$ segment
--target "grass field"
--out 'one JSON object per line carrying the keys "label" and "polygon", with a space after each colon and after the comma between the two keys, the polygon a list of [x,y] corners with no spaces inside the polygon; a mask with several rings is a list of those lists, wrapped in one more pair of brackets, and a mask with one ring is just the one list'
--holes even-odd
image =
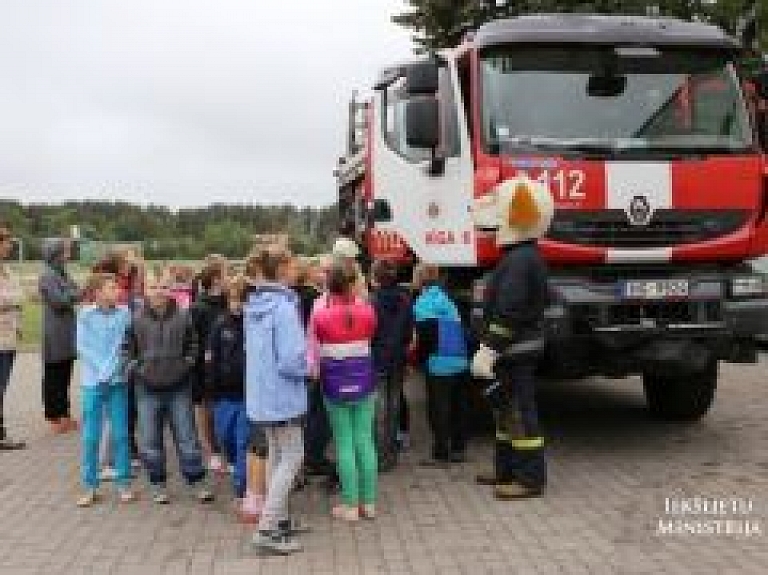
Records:
{"label": "grass field", "polygon": [[39,347],[41,342],[42,322],[42,306],[38,303],[28,302],[23,309],[22,335],[21,344],[24,349],[33,349]]}

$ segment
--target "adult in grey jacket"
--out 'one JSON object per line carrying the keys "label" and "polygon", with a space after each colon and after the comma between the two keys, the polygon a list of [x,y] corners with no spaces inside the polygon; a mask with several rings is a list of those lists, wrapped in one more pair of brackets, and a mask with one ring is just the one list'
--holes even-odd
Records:
{"label": "adult in grey jacket", "polygon": [[43,376],[43,400],[45,417],[55,433],[64,433],[77,429],[77,424],[70,415],[69,389],[73,366],[76,355],[76,307],[80,298],[80,290],[65,268],[71,257],[71,241],[66,239],[55,239],[44,243],[43,250],[45,268],[39,280],[39,290],[43,306],[43,345],[42,356],[44,365]]}
{"label": "adult in grey jacket", "polygon": [[24,442],[14,440],[8,436],[4,421],[4,396],[10,379],[21,329],[21,308],[23,297],[21,286],[15,276],[4,266],[3,261],[10,256],[13,246],[13,239],[10,229],[0,226],[0,451],[23,449],[25,446]]}

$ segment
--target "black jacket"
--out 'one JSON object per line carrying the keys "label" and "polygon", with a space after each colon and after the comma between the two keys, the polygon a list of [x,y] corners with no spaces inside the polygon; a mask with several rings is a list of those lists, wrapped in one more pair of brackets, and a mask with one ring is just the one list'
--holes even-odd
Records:
{"label": "black jacket", "polygon": [[535,241],[529,241],[506,248],[503,257],[489,279],[486,292],[485,317],[488,325],[498,324],[509,330],[514,335],[512,339],[519,339],[541,327],[544,312],[549,301],[548,274],[546,265]]}
{"label": "black jacket", "polygon": [[206,374],[205,383],[206,395],[213,400],[224,399],[245,400],[245,350],[243,316],[227,312],[219,316],[212,328],[206,347]]}
{"label": "black jacket", "polygon": [[302,323],[305,329],[307,328],[312,310],[315,300],[319,297],[320,293],[316,288],[308,285],[301,285],[294,288],[299,298]]}
{"label": "black jacket", "polygon": [[411,296],[408,290],[399,286],[378,288],[371,296],[371,302],[376,313],[377,321],[377,328],[372,341],[372,352],[376,369],[381,373],[391,374],[398,369],[402,370],[406,363],[407,349],[411,341],[414,327]]}
{"label": "black jacket", "polygon": [[227,297],[223,295],[213,296],[205,293],[201,293],[189,310],[189,313],[201,344],[196,366],[196,372],[193,377],[197,378],[196,385],[202,385],[204,378],[204,349],[205,345],[208,340],[212,327],[220,316],[228,311]]}

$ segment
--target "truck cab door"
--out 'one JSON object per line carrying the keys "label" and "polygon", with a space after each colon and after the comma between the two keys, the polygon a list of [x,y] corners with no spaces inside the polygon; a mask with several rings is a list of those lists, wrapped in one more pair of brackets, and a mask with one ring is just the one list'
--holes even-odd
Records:
{"label": "truck cab door", "polygon": [[[384,86],[380,86],[376,93],[372,151],[373,195],[376,202],[388,205],[388,221],[375,221],[373,232],[393,235],[413,252],[418,259],[439,265],[466,266],[476,265],[475,235],[471,212],[473,193],[473,170],[468,133],[463,114],[457,113],[462,106],[455,63],[447,60],[437,70],[435,95],[414,94],[409,91],[407,74],[403,73]],[[432,150],[409,145],[407,118],[408,112],[420,107],[428,122],[435,121],[439,129],[438,145]],[[434,111],[428,103],[429,97],[437,100],[436,117],[428,118]]]}

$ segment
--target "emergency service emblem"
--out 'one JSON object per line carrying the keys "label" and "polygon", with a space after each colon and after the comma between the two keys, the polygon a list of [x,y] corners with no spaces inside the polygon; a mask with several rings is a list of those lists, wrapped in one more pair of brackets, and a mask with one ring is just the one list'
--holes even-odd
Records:
{"label": "emergency service emblem", "polygon": [[427,211],[428,216],[432,219],[436,219],[439,215],[440,214],[440,210],[439,205],[435,202],[434,201],[429,203]]}
{"label": "emergency service emblem", "polygon": [[650,204],[648,200],[645,196],[635,196],[630,202],[628,214],[630,223],[634,226],[646,226],[650,223],[652,216],[652,212]]}

